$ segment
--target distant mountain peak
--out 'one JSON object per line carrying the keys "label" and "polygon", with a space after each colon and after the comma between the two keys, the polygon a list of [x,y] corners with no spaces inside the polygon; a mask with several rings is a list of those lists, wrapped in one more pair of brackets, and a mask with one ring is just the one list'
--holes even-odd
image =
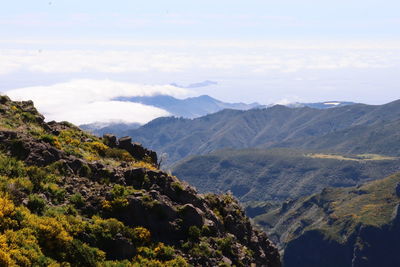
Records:
{"label": "distant mountain peak", "polygon": [[155,95],[157,96],[133,97],[120,97],[115,100],[122,101],[137,102],[146,105],[154,106],[163,109],[167,111],[174,116],[178,117],[191,118],[195,118],[203,116],[209,114],[217,112],[224,109],[228,109],[247,110],[261,106],[257,103],[248,104],[244,103],[229,103],[223,102],[208,95],[202,95],[195,97],[191,97],[184,99],[178,99],[168,95]]}

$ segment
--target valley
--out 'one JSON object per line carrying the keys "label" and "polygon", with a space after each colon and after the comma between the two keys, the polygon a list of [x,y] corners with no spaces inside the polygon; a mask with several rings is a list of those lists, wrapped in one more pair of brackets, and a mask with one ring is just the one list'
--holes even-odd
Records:
{"label": "valley", "polygon": [[231,149],[214,152],[206,155],[189,157],[172,167],[172,172],[194,186],[201,192],[230,192],[242,202],[255,201],[284,201],[288,199],[294,199],[302,196],[319,192],[326,187],[346,187],[360,185],[366,182],[383,178],[393,173],[400,171],[400,158],[375,155],[362,155],[314,154],[300,150],[288,149],[255,149],[235,150]]}

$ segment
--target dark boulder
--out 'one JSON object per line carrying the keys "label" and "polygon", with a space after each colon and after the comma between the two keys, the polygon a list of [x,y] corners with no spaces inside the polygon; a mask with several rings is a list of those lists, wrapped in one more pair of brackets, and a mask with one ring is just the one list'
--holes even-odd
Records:
{"label": "dark boulder", "polygon": [[146,173],[146,170],[142,168],[137,168],[135,169],[129,169],[124,172],[124,176],[126,185],[135,187],[136,188],[141,188],[144,181]]}
{"label": "dark boulder", "polygon": [[190,226],[194,226],[201,227],[204,223],[204,215],[202,211],[191,204],[185,204],[179,209],[179,213],[182,218],[184,223],[183,228],[187,228],[187,230]]}
{"label": "dark boulder", "polygon": [[138,143],[134,143],[133,146],[132,151],[133,149],[133,155],[136,159],[141,160],[143,160],[145,158],[147,150],[140,144]]}
{"label": "dark boulder", "polygon": [[27,155],[25,159],[24,159],[27,164],[31,165],[46,166],[61,159],[62,155],[62,151],[59,150],[46,143],[41,143],[33,141],[28,141],[23,143],[23,150],[27,151]]}
{"label": "dark boulder", "polygon": [[132,138],[128,136],[123,137],[119,138],[118,143],[119,148],[124,149],[126,150],[130,148],[132,144]]}
{"label": "dark boulder", "polygon": [[117,139],[115,135],[109,134],[104,134],[103,136],[103,140],[106,145],[112,148],[116,148],[118,145]]}

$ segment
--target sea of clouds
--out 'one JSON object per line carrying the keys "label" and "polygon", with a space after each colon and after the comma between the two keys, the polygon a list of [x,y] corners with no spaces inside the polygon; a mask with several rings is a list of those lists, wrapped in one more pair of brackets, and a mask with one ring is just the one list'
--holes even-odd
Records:
{"label": "sea of clouds", "polygon": [[14,89],[6,92],[14,100],[33,100],[39,111],[42,112],[48,121],[53,120],[60,121],[67,120],[78,125],[96,122],[117,122],[121,121],[129,123],[138,123],[142,124],[161,116],[169,116],[168,112],[159,108],[138,103],[118,101],[113,100],[118,97],[123,97],[163,95],[170,95],[178,97],[184,96],[188,93],[186,89],[176,87],[169,85],[142,85],[106,80],[73,80],[68,82],[55,84],[48,86],[37,86]]}

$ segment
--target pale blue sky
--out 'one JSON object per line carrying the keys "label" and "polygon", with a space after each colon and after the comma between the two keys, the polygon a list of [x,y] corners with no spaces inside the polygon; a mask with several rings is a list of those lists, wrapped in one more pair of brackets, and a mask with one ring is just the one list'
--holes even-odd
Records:
{"label": "pale blue sky", "polygon": [[9,37],[20,38],[46,38],[50,37],[69,38],[110,38],[172,38],[229,39],[244,38],[261,39],[298,38],[302,39],[313,38],[364,38],[368,39],[383,38],[398,38],[400,31],[400,2],[393,0],[353,0],[349,1],[293,0],[280,0],[272,1],[266,0],[228,1],[224,0],[212,1],[207,0],[201,1],[148,1],[116,0],[112,1],[50,0],[15,0],[2,2],[0,12],[1,18],[0,33]]}
{"label": "pale blue sky", "polygon": [[[0,4],[0,91],[9,92],[23,87],[17,95],[21,98],[35,98],[38,92],[53,91],[58,94],[43,94],[65,98],[65,94],[87,90],[99,101],[109,101],[120,94],[122,87],[130,88],[132,95],[139,94],[138,88],[148,85],[156,87],[144,87],[155,93],[168,93],[180,97],[208,94],[224,101],[237,102],[283,103],[296,101],[311,102],[330,100],[344,100],[376,104],[381,104],[400,98],[400,2],[392,0],[361,0],[342,1],[286,0],[274,1],[264,0],[230,1],[220,0],[186,1],[58,0],[11,0]],[[187,92],[175,91],[168,87],[169,83],[188,84],[206,80],[216,81],[219,85],[194,89]],[[46,105],[54,99],[42,97],[36,100],[38,106],[50,116],[61,119],[74,120],[74,116],[59,109],[56,116],[51,113],[54,106]],[[112,95],[103,93],[107,89],[88,90],[100,84],[119,89]],[[76,111],[92,101],[87,93],[88,97]],[[154,114],[163,114],[164,111],[154,110]],[[90,118],[103,115],[94,112]]]}

